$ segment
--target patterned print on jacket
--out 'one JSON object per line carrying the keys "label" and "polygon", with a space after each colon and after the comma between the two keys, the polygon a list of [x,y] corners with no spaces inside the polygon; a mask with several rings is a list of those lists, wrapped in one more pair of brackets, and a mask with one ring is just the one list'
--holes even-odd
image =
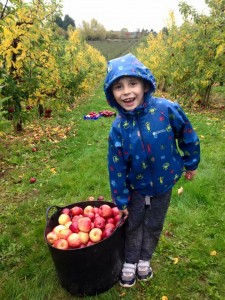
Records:
{"label": "patterned print on jacket", "polygon": [[[109,136],[108,161],[108,166],[112,196],[114,201],[120,209],[126,208],[129,200],[130,192],[135,191],[145,195],[155,196],[165,192],[172,188],[185,170],[195,170],[199,164],[200,158],[200,146],[198,137],[186,115],[178,103],[175,103],[163,98],[156,98],[151,95],[155,89],[155,79],[149,70],[130,53],[121,58],[110,61],[104,88],[107,99],[110,105],[118,110],[119,113],[112,125]],[[126,75],[140,77],[149,82],[150,86],[149,92],[145,96],[144,104],[131,111],[125,111],[116,102],[111,92],[111,85],[116,79]],[[123,67],[120,66],[121,60]]]}

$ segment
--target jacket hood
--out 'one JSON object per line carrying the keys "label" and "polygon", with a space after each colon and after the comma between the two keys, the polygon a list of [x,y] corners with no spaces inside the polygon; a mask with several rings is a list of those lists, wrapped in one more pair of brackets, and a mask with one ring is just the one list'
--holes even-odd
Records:
{"label": "jacket hood", "polygon": [[107,69],[107,73],[104,84],[104,91],[108,102],[111,107],[116,108],[118,109],[119,107],[112,93],[111,88],[112,84],[121,77],[126,76],[132,76],[136,77],[141,78],[148,82],[150,87],[148,93],[146,94],[150,95],[155,91],[156,87],[156,82],[154,77],[149,69],[142,63],[132,54],[128,54],[121,57],[113,59],[109,61],[108,62]]}

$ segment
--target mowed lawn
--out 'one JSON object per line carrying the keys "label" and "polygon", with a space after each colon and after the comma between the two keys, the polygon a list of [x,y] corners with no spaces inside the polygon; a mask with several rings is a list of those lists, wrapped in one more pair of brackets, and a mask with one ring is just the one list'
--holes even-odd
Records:
{"label": "mowed lawn", "polygon": [[[101,88],[93,94],[81,99],[75,108],[62,111],[53,110],[52,118],[40,120],[26,124],[24,132],[17,134],[13,133],[10,124],[3,124],[0,128],[0,155],[1,161],[0,194],[1,211],[0,222],[0,270],[1,274],[0,291],[0,298],[6,300],[58,300],[81,299],[77,296],[72,296],[60,286],[48,248],[44,240],[44,231],[46,224],[46,208],[52,205],[64,206],[85,200],[90,196],[97,197],[101,195],[111,202],[107,170],[107,142],[109,130],[114,117],[102,118],[95,120],[84,120],[83,116],[92,111],[98,112],[106,109],[111,110],[106,101]],[[149,282],[136,284],[135,288],[123,289],[117,284],[106,292],[92,297],[88,296],[84,299],[96,299],[115,300],[119,299],[178,300],[225,300],[225,288],[224,284],[225,274],[225,224],[224,220],[225,202],[224,186],[225,182],[225,108],[214,109],[185,109],[200,138],[202,154],[197,176],[191,183],[182,178],[174,188],[172,200],[161,239],[151,263],[154,271],[154,278]],[[179,197],[177,192],[181,186],[185,190]],[[30,183],[31,176],[35,178],[36,182]]]}

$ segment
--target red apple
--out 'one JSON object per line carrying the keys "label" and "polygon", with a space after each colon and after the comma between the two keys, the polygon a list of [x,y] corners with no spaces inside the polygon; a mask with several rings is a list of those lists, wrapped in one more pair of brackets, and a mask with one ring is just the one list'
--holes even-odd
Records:
{"label": "red apple", "polygon": [[78,221],[73,221],[69,227],[69,228],[72,232],[77,233],[79,232]]}
{"label": "red apple", "polygon": [[67,222],[71,221],[71,219],[69,215],[67,214],[61,214],[58,219],[58,223],[61,225],[65,225]]}
{"label": "red apple", "polygon": [[103,201],[104,200],[104,196],[99,196],[98,199],[99,201]]}
{"label": "red apple", "polygon": [[92,196],[89,196],[88,199],[90,201],[94,201],[96,199]]}
{"label": "red apple", "polygon": [[83,214],[92,213],[96,212],[95,211],[93,206],[89,205],[85,207],[83,211]]}
{"label": "red apple", "polygon": [[80,247],[81,243],[80,237],[79,237],[78,233],[73,233],[71,234],[70,234],[67,240],[70,247],[75,248],[76,248]]}
{"label": "red apple", "polygon": [[32,149],[32,152],[36,152],[37,150],[36,146],[35,148],[34,146]]}
{"label": "red apple", "polygon": [[78,222],[78,226],[79,230],[85,232],[89,232],[91,229],[92,223],[90,218],[87,217],[83,217],[79,219]]}
{"label": "red apple", "polygon": [[94,227],[97,228],[103,229],[105,226],[105,219],[103,217],[99,216],[100,217],[96,217],[94,220]]}
{"label": "red apple", "polygon": [[102,217],[107,218],[112,216],[113,214],[112,209],[108,204],[104,204],[100,206],[99,209],[99,213]]}
{"label": "red apple", "polygon": [[115,229],[115,225],[111,223],[107,223],[105,226],[105,228],[110,228]]}
{"label": "red apple", "polygon": [[121,215],[119,214],[114,217],[114,221],[115,225],[117,225],[121,218]]}
{"label": "red apple", "polygon": [[59,238],[62,239],[67,239],[68,238],[71,233],[72,235],[72,231],[68,228],[64,228],[66,229],[61,230],[58,235]]}
{"label": "red apple", "polygon": [[87,246],[90,246],[96,244],[90,240],[89,240],[87,244]]}
{"label": "red apple", "polygon": [[46,237],[47,241],[51,244],[52,244],[57,240],[59,239],[57,233],[56,233],[52,231],[50,232],[46,235]]}
{"label": "red apple", "polygon": [[89,233],[88,232],[84,232],[80,231],[78,234],[82,244],[86,245],[88,243],[89,239]]}
{"label": "red apple", "polygon": [[68,208],[63,208],[61,212],[61,214],[65,214],[70,215],[70,209]]}
{"label": "red apple", "polygon": [[88,217],[92,220],[90,221],[93,221],[95,217],[95,214],[91,212],[85,213],[84,211],[83,215],[84,217]]}
{"label": "red apple", "polygon": [[117,206],[113,207],[112,208],[113,215],[114,217],[119,214],[120,216],[120,211]]}
{"label": "red apple", "polygon": [[72,222],[76,221],[77,222],[81,217],[82,219],[83,215],[76,215],[72,217]]}
{"label": "red apple", "polygon": [[114,231],[114,228],[105,228],[102,235],[102,238],[106,238],[110,236],[110,234],[111,236]]}
{"label": "red apple", "polygon": [[61,231],[66,228],[64,225],[58,225],[54,227],[52,231],[56,233],[58,235],[60,231]]}
{"label": "red apple", "polygon": [[30,179],[30,183],[35,183],[36,182],[36,178],[32,177]]}
{"label": "red apple", "polygon": [[102,230],[99,228],[93,228],[89,233],[89,237],[91,241],[95,243],[101,241],[102,237]]}
{"label": "red apple", "polygon": [[115,222],[114,218],[112,217],[108,217],[110,218],[106,218],[106,223],[110,223],[114,224]]}
{"label": "red apple", "polygon": [[53,247],[63,250],[65,250],[69,248],[69,245],[67,240],[63,239],[58,239],[58,240],[54,242]]}
{"label": "red apple", "polygon": [[98,207],[94,207],[94,212],[95,214],[99,212],[99,208]]}
{"label": "red apple", "polygon": [[78,215],[84,214],[83,213],[83,209],[82,208],[78,206],[75,206],[71,208],[70,211],[73,216]]}

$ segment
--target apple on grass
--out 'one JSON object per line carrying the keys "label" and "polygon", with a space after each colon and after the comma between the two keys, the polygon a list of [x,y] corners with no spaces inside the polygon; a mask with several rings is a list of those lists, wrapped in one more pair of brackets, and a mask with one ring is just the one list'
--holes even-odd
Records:
{"label": "apple on grass", "polygon": [[58,240],[54,242],[53,247],[63,250],[67,250],[69,248],[69,244],[67,240],[63,239],[58,239]]}
{"label": "apple on grass", "polygon": [[30,179],[30,183],[35,183],[36,182],[36,178],[35,177],[31,177]]}
{"label": "apple on grass", "polygon": [[89,196],[88,199],[90,201],[94,201],[96,199],[92,196]]}
{"label": "apple on grass", "polygon": [[83,217],[79,219],[78,222],[78,226],[79,230],[84,232],[88,232],[90,231],[92,227],[92,223],[90,218],[86,217]]}
{"label": "apple on grass", "polygon": [[71,221],[71,219],[69,215],[68,214],[64,214],[64,213],[60,215],[58,219],[58,223],[61,225],[65,225],[67,222]]}
{"label": "apple on grass", "polygon": [[95,243],[101,241],[102,237],[102,230],[99,228],[93,228],[89,233],[89,237],[91,241]]}
{"label": "apple on grass", "polygon": [[104,200],[104,196],[98,196],[98,199],[99,201],[103,201]]}
{"label": "apple on grass", "polygon": [[108,204],[104,204],[100,206],[99,209],[99,213],[102,217],[107,218],[112,216],[113,214],[112,209]]}
{"label": "apple on grass", "polygon": [[81,241],[79,236],[78,233],[72,233],[72,235],[71,233],[67,239],[67,241],[70,247],[75,248],[79,248],[81,244]]}
{"label": "apple on grass", "polygon": [[46,235],[46,237],[47,241],[51,244],[55,244],[53,243],[59,239],[59,238],[56,232],[52,231],[50,232]]}

